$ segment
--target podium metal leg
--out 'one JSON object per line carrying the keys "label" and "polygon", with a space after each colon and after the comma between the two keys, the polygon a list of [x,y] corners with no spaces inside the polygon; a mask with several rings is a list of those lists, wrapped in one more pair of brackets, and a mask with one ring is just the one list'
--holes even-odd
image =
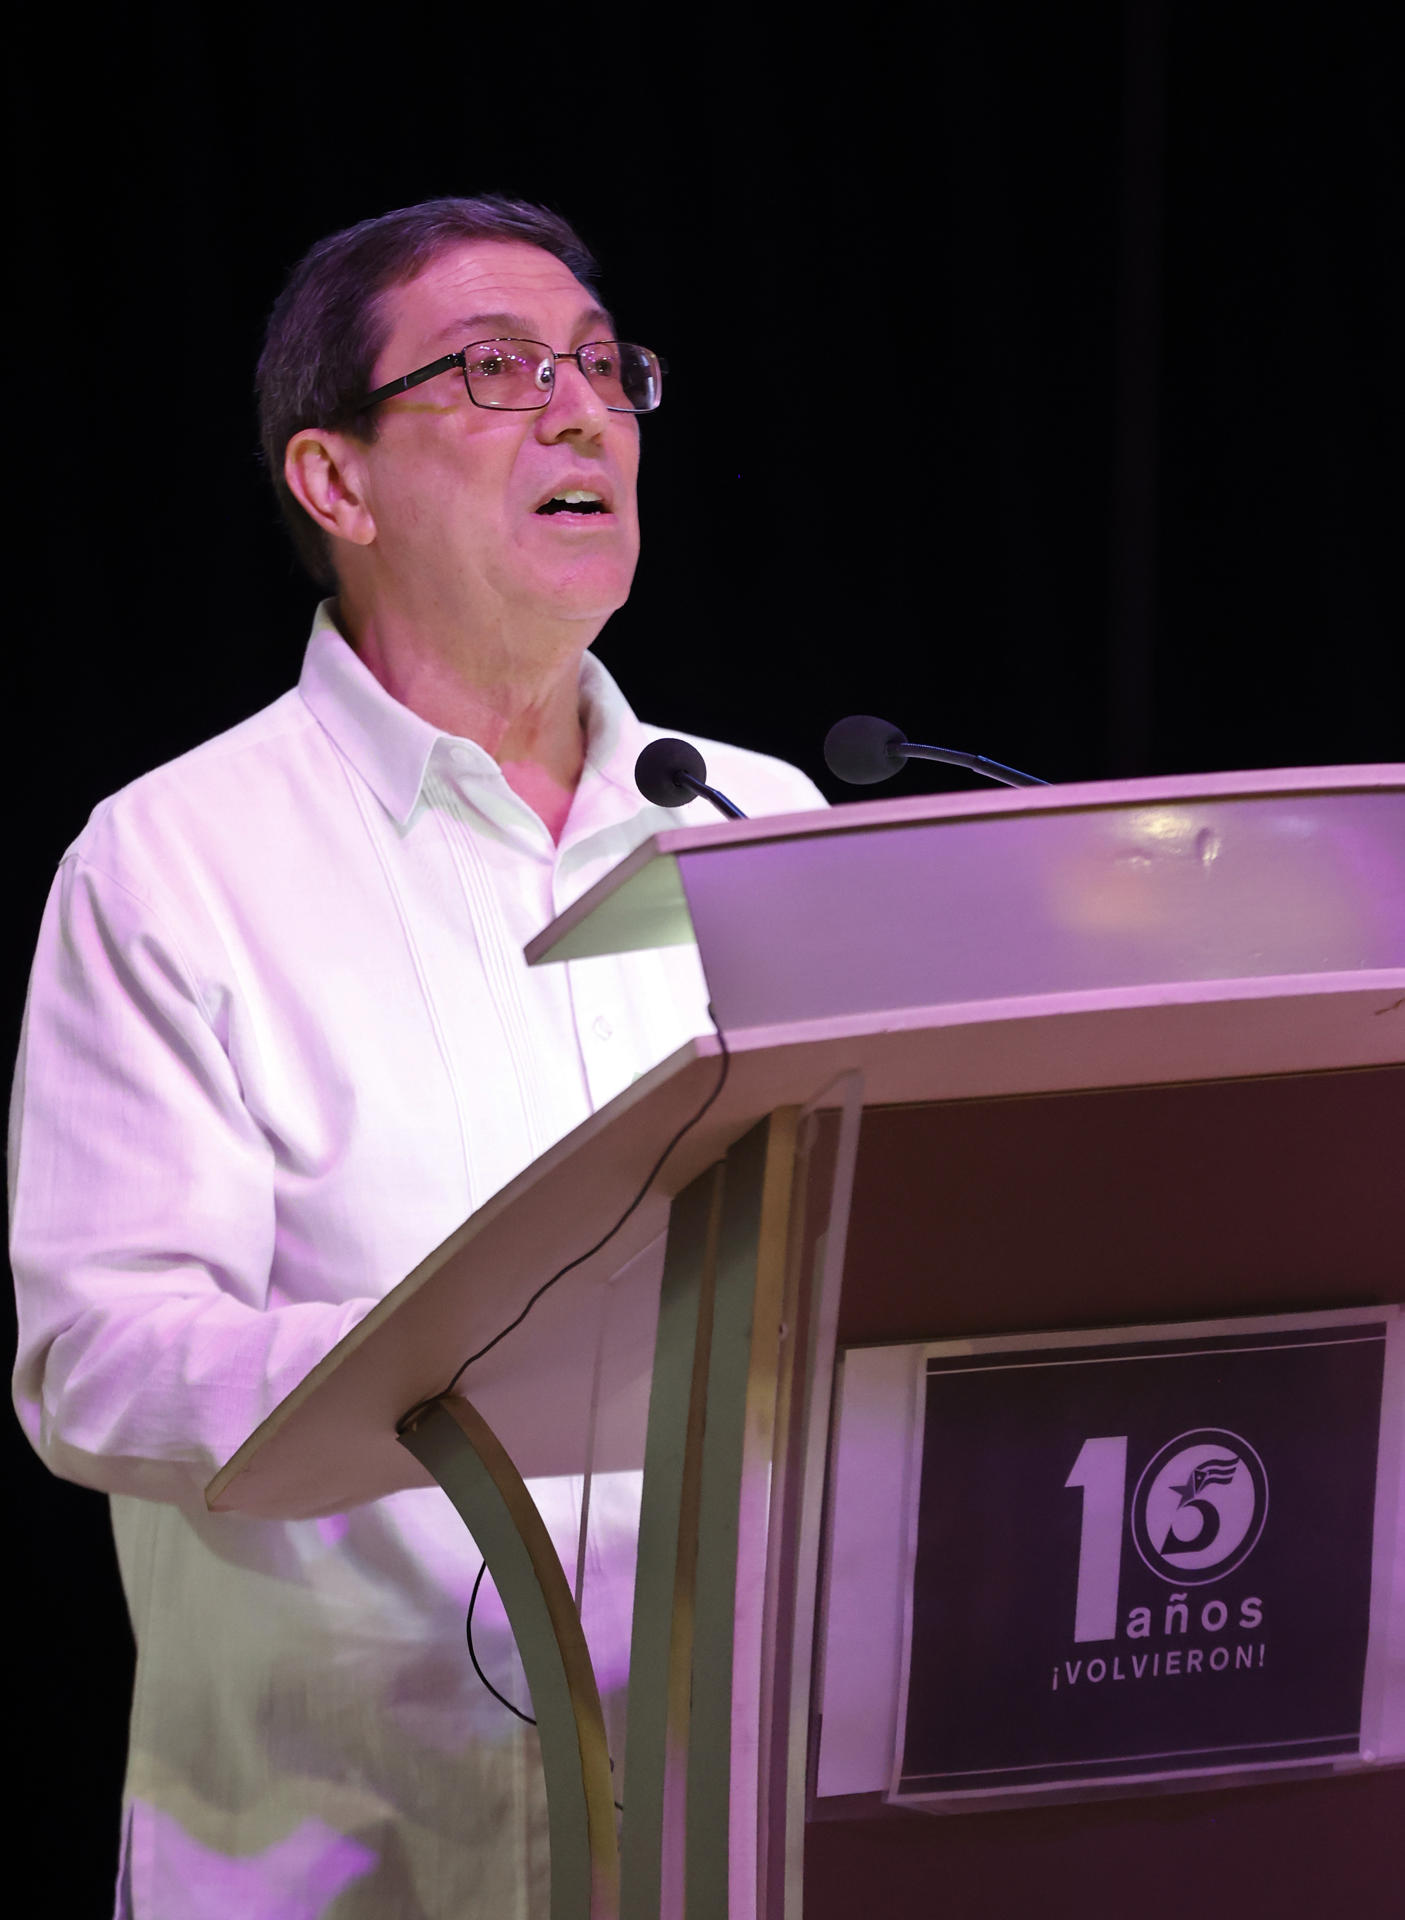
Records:
{"label": "podium metal leg", "polygon": [[622,1920],[674,1920],[684,1913],[684,1847],[688,1733],[692,1685],[693,1590],[696,1577],[702,1434],[710,1348],[717,1241],[723,1190],[723,1167],[719,1162],[691,1184],[673,1201],[663,1277],[648,1418],[644,1483],[635,1579],[627,1717],[626,1783],[622,1843]]}
{"label": "podium metal leg", "polygon": [[517,1642],[539,1727],[550,1825],[552,1920],[793,1920],[799,1913],[815,1568],[837,1301],[861,1099],[857,1075],[828,1127],[790,1107],[769,1114],[672,1202],[648,1415],[628,1688],[622,1853],[617,1847],[606,1731],[590,1657],[565,1573],[529,1492],[495,1435],[471,1404],[453,1395],[435,1402],[401,1439],[445,1490],[484,1553]]}
{"label": "podium metal leg", "polygon": [[697,1572],[694,1594],[693,1675],[687,1787],[686,1909],[689,1920],[744,1920],[757,1909],[763,1655],[773,1458],[781,1353],[781,1323],[790,1248],[798,1111],[781,1108],[734,1145],[727,1157],[719,1233],[699,1498]]}
{"label": "podium metal leg", "polygon": [[467,1401],[452,1395],[436,1402],[400,1438],[446,1492],[484,1555],[516,1640],[538,1725],[546,1788],[550,1849],[551,1920],[617,1920],[619,1909],[619,1862],[607,1738],[596,1680],[569,1584],[540,1514],[516,1468],[486,1422]]}
{"label": "podium metal leg", "polygon": [[776,1110],[673,1201],[651,1390],[631,1650],[622,1857],[622,1920],[797,1920],[801,1910],[813,1626],[838,1302],[862,1103],[862,1078],[843,1075],[837,1112]]}
{"label": "podium metal leg", "polygon": [[790,1248],[798,1114],[787,1108],[765,1118],[673,1202],[651,1391],[630,1662],[622,1901],[625,1920],[719,1920],[755,1913],[768,1537],[783,1309]]}

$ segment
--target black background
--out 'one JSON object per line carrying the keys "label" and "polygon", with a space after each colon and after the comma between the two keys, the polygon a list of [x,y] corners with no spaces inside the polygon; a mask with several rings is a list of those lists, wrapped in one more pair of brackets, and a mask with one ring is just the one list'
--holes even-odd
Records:
{"label": "black background", "polygon": [[[646,718],[772,750],[819,774],[822,733],[843,712],[878,711],[925,738],[977,749],[1055,779],[1399,757],[1401,364],[1399,79],[1388,44],[1395,8],[1139,1],[1060,8],[968,0],[915,14],[605,13],[402,6],[367,16],[292,5],[205,9],[162,5],[26,10],[10,31],[13,339],[8,365],[11,936],[5,947],[12,1047],[36,922],[55,862],[98,798],[279,694],[294,679],[315,595],[287,552],[256,460],[250,378],[266,310],[291,262],[318,236],[360,217],[434,194],[496,188],[555,203],[594,243],[621,327],[665,352],[673,369],[665,411],[645,424],[644,555],[631,605],[607,628],[600,651]],[[13,1726],[24,1728],[32,1840],[63,1850],[68,1912],[100,1912],[109,1896],[130,1658],[101,1499],[50,1480],[14,1431],[8,1461],[22,1565]],[[912,381],[883,408],[845,399],[846,342],[860,326],[902,341]],[[912,767],[887,792],[959,786],[959,775]]]}
{"label": "black background", "polygon": [[[1081,1349],[1042,1352],[1039,1364],[933,1361],[928,1380],[904,1775],[979,1772],[1339,1736],[1359,1729],[1368,1620],[1383,1349],[1379,1328],[1358,1327],[1352,1340],[1331,1329],[1265,1347],[1260,1334],[1231,1335],[1217,1351],[1141,1360]],[[1144,1566],[1131,1539],[1134,1494],[1147,1463],[1175,1436],[1208,1427],[1227,1429],[1255,1447],[1268,1473],[1268,1510],[1262,1534],[1245,1561],[1218,1581],[1167,1583]],[[1123,1542],[1115,1640],[1077,1644],[1073,1638],[1083,1494],[1064,1485],[1086,1438],[1119,1433],[1128,1436]],[[1133,1677],[1130,1657],[1197,1647],[1207,1662],[1217,1644],[1231,1649],[1226,1672]],[[1103,1658],[1109,1677],[1067,1685],[1062,1663]],[[1190,1596],[1187,1631],[1164,1631],[1171,1592]],[[1216,1633],[1201,1628],[1201,1609],[1216,1598],[1228,1606],[1228,1623]],[[1237,1668],[1233,1648],[1264,1643],[1264,1667]],[[1150,1608],[1150,1636],[1127,1638],[1129,1611]],[[1240,1628],[1241,1603],[1251,1594],[1260,1601],[1261,1626]],[[1225,1765],[1254,1756],[1228,1753],[1202,1764]],[[1110,1676],[1115,1654],[1127,1678]]]}

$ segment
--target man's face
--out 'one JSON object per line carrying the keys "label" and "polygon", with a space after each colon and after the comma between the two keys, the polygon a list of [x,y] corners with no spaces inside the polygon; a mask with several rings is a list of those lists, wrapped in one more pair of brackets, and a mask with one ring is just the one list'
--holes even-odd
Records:
{"label": "man's face", "polygon": [[[549,405],[537,411],[486,410],[470,402],[461,373],[454,369],[378,406],[378,438],[365,452],[365,489],[381,563],[394,576],[414,576],[419,601],[428,582],[448,611],[509,628],[534,617],[602,623],[627,597],[638,557],[637,480],[640,429],[634,415],[609,412],[574,362],[559,362]],[[370,382],[377,387],[474,340],[510,336],[539,340],[562,352],[613,334],[612,324],[562,261],[526,243],[475,240],[443,253],[412,281],[385,296],[389,333]],[[540,513],[554,494],[579,489],[602,495],[605,511]]]}

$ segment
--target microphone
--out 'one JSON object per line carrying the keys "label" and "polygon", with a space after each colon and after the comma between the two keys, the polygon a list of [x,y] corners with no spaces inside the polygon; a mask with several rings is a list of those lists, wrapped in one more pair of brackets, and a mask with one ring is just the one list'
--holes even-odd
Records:
{"label": "microphone", "polygon": [[727,819],[743,819],[747,817],[733,802],[706,782],[706,765],[700,752],[688,742],[677,738],[667,737],[654,740],[642,750],[635,764],[635,782],[642,795],[654,805],[670,808],[682,806],[696,798],[705,798]]}
{"label": "microphone", "polygon": [[839,720],[826,735],[823,755],[830,772],[847,783],[859,785],[875,784],[891,778],[910,757],[962,767],[997,782],[1012,786],[1036,786],[1050,783],[975,754],[907,741],[900,728],[873,715],[855,715]]}

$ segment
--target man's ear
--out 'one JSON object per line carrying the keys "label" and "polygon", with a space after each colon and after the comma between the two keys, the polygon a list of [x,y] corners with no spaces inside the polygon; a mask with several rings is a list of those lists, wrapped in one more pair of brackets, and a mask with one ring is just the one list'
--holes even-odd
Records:
{"label": "man's ear", "polygon": [[376,538],[376,524],[364,496],[364,462],[360,457],[360,444],[344,434],[329,429],[305,428],[294,434],[286,444],[284,466],[285,481],[294,497],[324,534],[365,547]]}

